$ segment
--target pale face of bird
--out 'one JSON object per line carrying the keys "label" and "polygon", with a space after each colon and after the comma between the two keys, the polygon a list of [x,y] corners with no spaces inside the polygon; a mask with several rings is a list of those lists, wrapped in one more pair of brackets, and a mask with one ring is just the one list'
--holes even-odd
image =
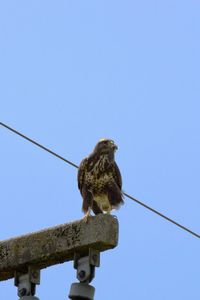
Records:
{"label": "pale face of bird", "polygon": [[94,152],[97,152],[101,154],[105,154],[114,153],[118,148],[116,144],[115,144],[113,140],[109,139],[101,139],[97,144],[95,147]]}

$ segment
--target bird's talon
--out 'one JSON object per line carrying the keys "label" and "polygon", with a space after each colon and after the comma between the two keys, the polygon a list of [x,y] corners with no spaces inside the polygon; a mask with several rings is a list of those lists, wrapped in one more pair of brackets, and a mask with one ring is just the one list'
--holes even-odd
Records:
{"label": "bird's talon", "polygon": [[88,223],[89,219],[91,216],[89,212],[87,212],[83,218],[83,222],[86,223]]}

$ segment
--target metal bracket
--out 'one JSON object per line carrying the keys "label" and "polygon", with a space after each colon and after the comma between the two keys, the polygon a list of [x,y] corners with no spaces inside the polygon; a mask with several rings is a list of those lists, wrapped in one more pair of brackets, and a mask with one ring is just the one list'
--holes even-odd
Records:
{"label": "metal bracket", "polygon": [[38,298],[34,296],[35,294],[36,288],[36,284],[39,285],[40,283],[40,270],[38,270],[29,266],[28,268],[28,272],[26,273],[19,272],[15,272],[15,279],[14,283],[18,288],[18,295],[20,298],[20,300],[39,300]]}
{"label": "metal bracket", "polygon": [[89,251],[88,256],[81,257],[78,253],[75,253],[74,260],[74,267],[77,271],[77,279],[81,282],[77,283],[73,283],[71,286],[70,292],[69,294],[69,298],[75,300],[77,299],[82,300],[82,299],[89,300],[93,300],[94,298],[95,288],[89,284],[93,279],[95,276],[95,267],[99,267],[100,265],[100,252],[94,249],[90,248],[89,247]]}
{"label": "metal bracket", "polygon": [[89,255],[84,257],[80,257],[80,255],[76,253],[75,252],[74,261],[74,267],[77,271],[77,279],[81,282],[86,283],[90,283],[93,279],[95,275],[95,267],[99,267],[100,265],[100,252],[94,249],[90,248],[89,249]]}

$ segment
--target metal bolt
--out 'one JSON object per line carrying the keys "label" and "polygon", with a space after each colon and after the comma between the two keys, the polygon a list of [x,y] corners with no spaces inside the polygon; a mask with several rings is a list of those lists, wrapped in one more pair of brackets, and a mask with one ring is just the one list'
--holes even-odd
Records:
{"label": "metal bolt", "polygon": [[34,271],[33,270],[32,275],[34,279],[37,279],[38,275],[38,271]]}
{"label": "metal bolt", "polygon": [[78,275],[80,279],[84,279],[85,275],[86,277],[86,272],[83,270],[81,270],[78,274]]}

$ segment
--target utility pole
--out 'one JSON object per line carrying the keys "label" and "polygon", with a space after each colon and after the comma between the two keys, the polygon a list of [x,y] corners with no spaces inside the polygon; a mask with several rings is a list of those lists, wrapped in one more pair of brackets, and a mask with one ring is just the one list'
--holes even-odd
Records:
{"label": "utility pole", "polygon": [[100,252],[116,247],[118,242],[118,222],[115,216],[101,214],[97,216],[89,218],[87,223],[82,220],[60,225],[40,231],[9,239],[4,241],[0,241],[0,281],[6,280],[11,278],[15,278],[15,285],[18,289],[19,300],[40,300],[35,296],[36,290],[36,285],[40,284],[40,270],[56,264],[63,263],[67,261],[74,260],[74,267],[77,271],[77,276],[78,282],[72,284],[69,294],[69,298],[73,300],[93,300],[95,290],[93,286],[89,284],[95,276],[95,267],[99,267],[100,263]]}

